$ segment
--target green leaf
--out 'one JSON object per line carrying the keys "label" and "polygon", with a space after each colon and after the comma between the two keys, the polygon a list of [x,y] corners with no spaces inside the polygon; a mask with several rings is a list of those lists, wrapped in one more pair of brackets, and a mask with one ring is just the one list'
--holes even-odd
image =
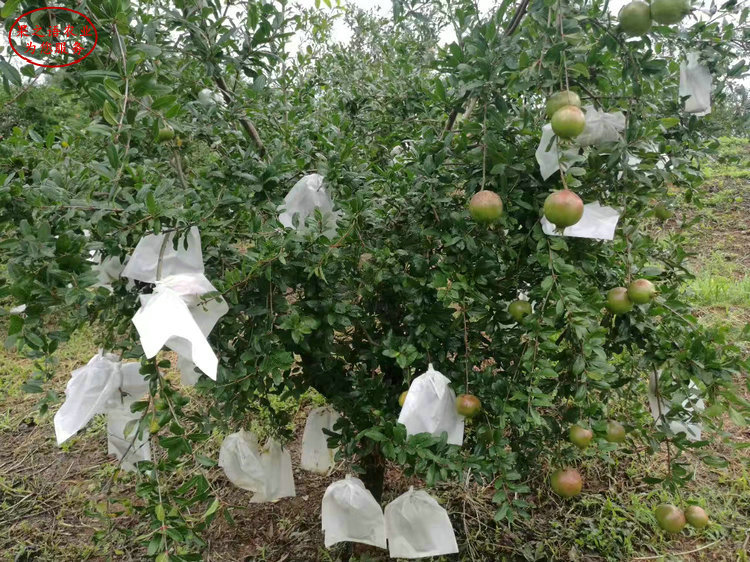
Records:
{"label": "green leaf", "polygon": [[174,95],[168,95],[159,98],[152,103],[152,109],[157,111],[174,104],[178,97]]}
{"label": "green leaf", "polygon": [[208,517],[217,511],[221,504],[218,498],[216,498],[212,503],[207,510],[204,515],[204,517]]}
{"label": "green leaf", "polygon": [[24,321],[22,317],[17,315],[14,315],[10,317],[8,329],[8,335],[13,335],[21,332],[24,324]]}
{"label": "green leaf", "polygon": [[109,102],[110,101],[105,101],[103,106],[102,113],[104,118],[110,125],[115,126],[118,124],[117,118],[115,114],[115,110]]}
{"label": "green leaf", "polygon": [[155,508],[155,515],[157,519],[158,520],[163,523],[165,519],[165,510],[162,504],[158,504]]}
{"label": "green leaf", "polygon": [[12,15],[20,4],[22,0],[6,0],[4,6],[0,10],[0,17],[6,18]]}
{"label": "green leaf", "polygon": [[733,408],[729,407],[728,412],[729,416],[733,423],[741,427],[745,426],[747,423],[747,419],[739,412]]}
{"label": "green leaf", "polygon": [[155,217],[159,215],[159,211],[154,194],[153,192],[149,191],[146,197],[146,206],[148,211],[151,215]]}
{"label": "green leaf", "polygon": [[12,84],[16,86],[21,86],[22,83],[21,76],[18,70],[7,62],[3,60],[0,60],[0,71],[5,78]]}
{"label": "green leaf", "polygon": [[724,459],[720,457],[711,455],[706,455],[701,458],[702,462],[710,466],[720,468],[725,468],[729,463]]}
{"label": "green leaf", "polygon": [[386,438],[380,431],[374,428],[370,428],[361,433],[363,435],[372,440],[378,442],[383,442]]}

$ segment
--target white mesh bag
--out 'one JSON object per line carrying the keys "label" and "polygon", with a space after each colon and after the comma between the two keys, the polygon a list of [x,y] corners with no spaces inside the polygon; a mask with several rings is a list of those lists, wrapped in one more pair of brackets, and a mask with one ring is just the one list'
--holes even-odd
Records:
{"label": "white mesh bag", "polygon": [[681,64],[680,73],[679,93],[680,97],[689,96],[685,101],[685,111],[688,113],[693,113],[699,116],[705,115],[711,113],[711,99],[712,77],[707,67],[698,62],[699,53],[695,52],[687,53],[687,60]]}
{"label": "white mesh bag", "polygon": [[[558,143],[556,138],[553,140],[554,134],[550,124],[545,124],[542,129],[542,136],[535,154],[543,179],[546,180],[556,172],[559,172],[562,165],[563,172],[568,169],[569,165],[568,161],[578,155],[578,148],[576,147],[560,151],[558,147]],[[548,151],[547,148],[550,144],[551,140],[552,142]]]}
{"label": "white mesh bag", "polygon": [[[153,357],[165,346],[177,352],[179,356],[188,360],[212,379],[216,379],[218,360],[207,340],[208,335],[218,321],[229,310],[226,302],[221,296],[203,299],[202,295],[216,291],[212,284],[202,274],[180,274],[167,277],[156,283],[153,293],[140,296],[141,307],[133,318],[146,358]],[[186,370],[189,364],[183,362],[180,366]]]}
{"label": "white mesh bag", "polygon": [[464,418],[456,412],[456,395],[449,385],[451,381],[439,372],[430,364],[427,371],[413,380],[410,386],[403,406],[398,421],[406,426],[408,436],[423,433],[429,433],[435,436],[440,436],[445,431],[448,436],[447,440],[449,444],[462,445],[464,428]]}
{"label": "white mesh bag", "polygon": [[[192,227],[185,237],[179,238],[177,250],[174,249],[174,240],[175,232],[144,236],[139,242],[123,270],[120,276],[148,283],[155,283],[157,279],[157,272],[159,268],[159,257],[163,247],[161,266],[161,279],[183,273],[203,273],[204,269],[200,235],[198,227]],[[187,249],[184,247],[187,241]]]}
{"label": "white mesh bag", "polygon": [[386,536],[388,541],[389,553],[392,558],[406,558],[410,559],[458,553],[458,548],[451,522],[445,509],[441,507],[435,499],[423,490],[415,491],[411,486],[409,491],[397,498],[385,507]]}
{"label": "white mesh bag", "polygon": [[134,471],[138,462],[151,460],[151,452],[148,431],[141,436],[137,436],[137,422],[142,414],[130,412],[130,404],[124,402],[117,406],[110,408],[107,413],[108,454],[115,456],[121,463],[121,469],[128,471]]}
{"label": "white mesh bag", "polygon": [[345,479],[334,482],[326,489],[322,502],[322,528],[324,535],[324,543],[327,549],[339,542],[356,542],[370,545],[385,549],[386,545],[384,516],[382,509],[370,492],[366,489],[362,481],[348,474]]}
{"label": "white mesh bag", "polygon": [[339,414],[329,407],[325,406],[311,410],[308,415],[305,426],[302,441],[301,467],[305,470],[325,474],[333,467],[334,459],[337,449],[329,449],[327,443],[328,435],[324,434],[324,429],[332,431],[335,423],[340,418]]}
{"label": "white mesh bag", "polygon": [[625,129],[626,121],[625,115],[620,111],[608,113],[596,110],[592,105],[588,105],[584,108],[585,114],[585,127],[582,133],[573,141],[580,146],[597,146],[606,142],[616,142],[620,140],[621,134]]}
{"label": "white mesh bag", "polygon": [[86,426],[93,416],[106,411],[108,401],[114,397],[120,384],[120,362],[117,356],[110,354],[105,354],[100,351],[84,366],[73,371],[65,391],[66,400],[54,416],[55,431],[58,445],[60,445]]}
{"label": "white mesh bag", "polygon": [[289,452],[285,450],[274,439],[269,439],[265,447],[261,450],[255,433],[242,430],[226,437],[222,443],[219,456],[219,465],[233,484],[248,491],[254,492],[251,503],[267,502],[295,495],[294,482]]}
{"label": "white mesh bag", "polygon": [[[327,224],[327,229],[336,231],[337,215],[333,210],[333,202],[323,186],[323,177],[318,174],[310,174],[300,179],[291,189],[286,196],[283,204],[279,206],[278,210],[283,211],[278,218],[282,225],[287,228],[295,228],[300,231],[304,230],[306,218],[318,208],[321,212]],[[297,215],[297,227],[294,223],[295,215]]]}
{"label": "white mesh bag", "polygon": [[586,238],[600,240],[612,240],[620,217],[620,212],[616,209],[606,206],[602,206],[598,201],[584,205],[584,211],[582,216],[578,223],[563,229],[562,233],[559,233],[554,225],[547,220],[546,217],[542,217],[541,224],[545,234],[554,236],[558,236]]}
{"label": "white mesh bag", "polygon": [[[659,425],[663,425],[665,421],[661,418],[668,415],[671,409],[667,400],[662,397],[660,401],[657,396],[657,373],[652,372],[649,378],[648,398],[651,412],[654,419]],[[702,434],[702,424],[685,421],[675,420],[669,421],[669,428],[674,434],[685,433],[688,440],[693,441],[700,441]],[[682,402],[682,406],[689,415],[695,411],[702,412],[705,408],[705,403],[700,397],[700,389],[691,381],[689,385],[685,400]],[[658,376],[661,376],[662,371],[658,371]]]}

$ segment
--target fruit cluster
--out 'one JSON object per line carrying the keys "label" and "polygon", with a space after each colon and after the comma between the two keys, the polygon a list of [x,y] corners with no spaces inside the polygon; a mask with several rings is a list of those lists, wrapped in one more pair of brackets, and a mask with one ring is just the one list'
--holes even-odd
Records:
{"label": "fruit cluster", "polygon": [[688,0],[654,0],[649,4],[640,0],[634,0],[622,8],[618,16],[621,29],[629,36],[640,36],[646,34],[650,29],[653,22],[666,25],[679,23],[690,11],[690,6]]}
{"label": "fruit cluster", "polygon": [[[689,505],[684,511],[671,504],[659,504],[655,510],[655,517],[658,524],[662,529],[670,533],[680,533],[687,523],[697,529],[702,529],[708,525],[709,518],[706,512],[701,507],[694,505]],[[567,467],[553,472],[550,478],[550,484],[553,491],[558,495],[564,498],[576,497],[583,490],[583,479],[579,471],[573,468]],[[593,439],[594,435],[593,431],[576,424],[569,428],[569,440],[581,450],[586,449]],[[604,439],[611,443],[624,443],[626,438],[626,431],[623,425],[616,421],[608,420]]]}

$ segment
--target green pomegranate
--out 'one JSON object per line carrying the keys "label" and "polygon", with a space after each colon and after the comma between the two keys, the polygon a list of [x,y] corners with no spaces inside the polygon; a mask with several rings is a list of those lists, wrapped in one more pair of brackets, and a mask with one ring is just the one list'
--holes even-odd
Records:
{"label": "green pomegranate", "polygon": [[625,442],[626,436],[626,431],[623,425],[616,421],[610,419],[607,423],[605,438],[608,442],[615,443],[621,443]]}
{"label": "green pomegranate", "polygon": [[671,533],[679,533],[685,527],[686,523],[685,514],[677,507],[671,504],[660,504],[655,510],[655,516],[658,523],[661,528]]}
{"label": "green pomegranate", "polygon": [[175,135],[174,130],[170,127],[166,127],[159,129],[158,136],[158,142],[166,142],[173,139]]}
{"label": "green pomegranate", "polygon": [[559,137],[563,139],[571,139],[581,134],[585,127],[585,115],[581,109],[572,105],[568,105],[555,112],[551,120],[552,131]]}
{"label": "green pomegranate", "polygon": [[668,25],[675,24],[681,21],[690,11],[690,6],[688,0],[652,0],[650,10],[652,19],[658,23]]}
{"label": "green pomegranate", "polygon": [[667,220],[673,216],[673,211],[665,205],[659,202],[654,208],[654,215],[659,219],[663,221]]}
{"label": "green pomegranate", "polygon": [[531,304],[527,301],[521,300],[516,300],[511,303],[508,307],[508,311],[510,315],[516,322],[519,322],[527,315],[531,314],[532,310]]}
{"label": "green pomegranate", "polygon": [[709,518],[705,511],[701,507],[694,505],[690,505],[685,509],[684,514],[685,518],[690,525],[698,529],[701,529],[707,526],[709,522]]}
{"label": "green pomegranate", "polygon": [[633,304],[628,295],[628,290],[624,287],[617,287],[608,291],[606,299],[606,305],[607,309],[614,314],[624,314],[631,311],[633,308]]}
{"label": "green pomegranate", "polygon": [[651,301],[657,292],[656,287],[649,281],[645,279],[637,279],[629,284],[627,290],[627,296],[633,303],[640,304],[645,304]]}
{"label": "green pomegranate", "polygon": [[489,223],[497,221],[503,213],[503,206],[501,198],[494,192],[487,190],[481,190],[472,197],[469,206],[469,210],[470,214],[475,221],[482,223]]}
{"label": "green pomegranate", "polygon": [[625,33],[631,36],[636,36],[643,35],[649,31],[652,23],[651,19],[650,8],[647,3],[640,0],[634,0],[623,7],[620,11],[618,17],[621,27]]}
{"label": "green pomegranate", "polygon": [[579,196],[568,189],[564,189],[550,194],[545,200],[543,209],[545,216],[549,222],[553,224],[559,229],[574,225],[579,222],[583,214],[584,206],[583,202]]}
{"label": "green pomegranate", "polygon": [[572,106],[580,108],[581,106],[581,101],[579,96],[574,92],[573,92],[567,90],[561,91],[554,94],[549,97],[546,103],[546,110],[548,118],[552,118],[556,112],[566,106]]}
{"label": "green pomegranate", "polygon": [[472,418],[478,414],[481,409],[481,402],[476,396],[469,394],[462,394],[457,397],[456,405],[458,414],[468,418]]}
{"label": "green pomegranate", "polygon": [[551,486],[554,492],[560,496],[566,498],[574,497],[580,493],[582,489],[583,480],[579,472],[575,469],[567,468],[568,469],[558,470],[553,473],[551,477]]}
{"label": "green pomegranate", "polygon": [[580,449],[583,450],[587,448],[593,438],[593,433],[590,429],[586,429],[578,425],[572,425],[569,431],[569,440]]}

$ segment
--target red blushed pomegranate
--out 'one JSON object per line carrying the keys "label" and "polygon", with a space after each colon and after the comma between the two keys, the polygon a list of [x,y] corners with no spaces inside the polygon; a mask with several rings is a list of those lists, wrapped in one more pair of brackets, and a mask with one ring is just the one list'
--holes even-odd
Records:
{"label": "red blushed pomegranate", "polygon": [[574,497],[580,493],[582,489],[583,480],[579,472],[575,469],[567,468],[569,469],[558,470],[553,473],[551,477],[551,486],[554,492],[560,496],[566,498]]}
{"label": "red blushed pomegranate", "polygon": [[583,202],[579,196],[568,189],[564,189],[550,194],[546,199],[544,205],[544,214],[548,221],[560,229],[573,225],[580,221],[583,214],[584,206]]}
{"label": "red blushed pomegranate", "polygon": [[469,394],[462,394],[457,397],[456,405],[458,414],[468,418],[471,418],[477,415],[481,409],[481,402],[476,396]]}

